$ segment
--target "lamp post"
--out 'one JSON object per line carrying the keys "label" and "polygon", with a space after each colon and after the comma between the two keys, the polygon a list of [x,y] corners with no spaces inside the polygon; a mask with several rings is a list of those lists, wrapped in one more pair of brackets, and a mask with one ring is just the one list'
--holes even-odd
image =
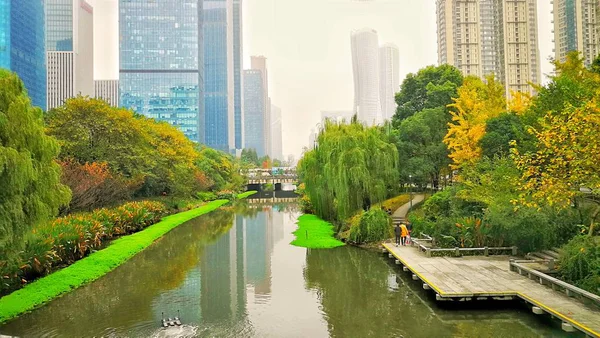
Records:
{"label": "lamp post", "polygon": [[413,206],[412,197],[412,175],[409,175],[409,190],[410,188],[409,192],[410,204],[410,208],[411,210]]}

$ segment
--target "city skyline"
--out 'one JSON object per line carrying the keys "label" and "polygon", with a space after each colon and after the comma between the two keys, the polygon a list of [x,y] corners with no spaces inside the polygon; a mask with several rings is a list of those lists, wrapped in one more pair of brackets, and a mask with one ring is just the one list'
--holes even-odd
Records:
{"label": "city skyline", "polygon": [[[435,0],[414,0],[370,2],[326,1],[307,0],[303,5],[290,0],[244,0],[243,5],[244,69],[250,69],[250,55],[266,55],[269,59],[271,96],[275,104],[283,109],[282,126],[284,135],[283,154],[292,154],[299,157],[311,131],[320,120],[320,111],[352,107],[353,97],[352,66],[348,35],[354,29],[366,26],[378,30],[381,41],[394,43],[400,47],[400,82],[410,73],[414,73],[424,66],[437,64],[435,12]],[[96,78],[117,79],[118,49],[118,32],[104,27],[103,31],[96,31],[97,51],[103,58],[96,63]],[[547,58],[554,56],[552,38],[552,3],[538,0],[538,28],[540,43],[540,60],[543,75],[550,73],[553,68]],[[89,0],[95,7],[95,14],[117,25],[116,0]],[[302,24],[302,16],[314,18],[314,23],[309,28]],[[316,5],[321,9],[317,12],[311,11]]]}

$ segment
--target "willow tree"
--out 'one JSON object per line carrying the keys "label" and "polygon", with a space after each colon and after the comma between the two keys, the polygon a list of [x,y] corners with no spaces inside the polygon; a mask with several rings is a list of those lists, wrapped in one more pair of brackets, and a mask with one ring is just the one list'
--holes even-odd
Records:
{"label": "willow tree", "polygon": [[390,127],[367,127],[354,120],[349,124],[327,121],[317,139],[317,146],[312,150],[306,152],[298,165],[298,169],[301,181],[305,183],[307,193],[313,205],[315,213],[322,218],[332,221],[342,220],[350,216],[356,211],[385,199],[398,183],[398,151],[386,132]]}
{"label": "willow tree", "polygon": [[0,271],[9,272],[7,268],[11,259],[21,246],[23,235],[34,225],[56,215],[60,206],[67,204],[70,197],[70,190],[60,183],[60,166],[54,161],[59,152],[59,145],[53,138],[45,135],[42,109],[33,107],[22,82],[17,75],[0,69]]}

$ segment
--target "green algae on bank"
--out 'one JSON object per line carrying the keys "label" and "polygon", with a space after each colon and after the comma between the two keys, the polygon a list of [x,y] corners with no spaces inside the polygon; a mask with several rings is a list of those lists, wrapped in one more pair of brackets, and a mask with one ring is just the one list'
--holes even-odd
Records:
{"label": "green algae on bank", "polygon": [[253,190],[251,191],[247,191],[243,193],[237,195],[237,198],[240,199],[244,199],[248,197],[257,193],[257,191]]}
{"label": "green algae on bank", "polygon": [[293,233],[297,238],[289,244],[296,246],[314,249],[324,249],[333,248],[346,245],[334,237],[333,225],[325,221],[314,215],[306,214],[298,217],[298,229]]}
{"label": "green algae on bank", "polygon": [[228,200],[215,200],[195,209],[165,217],[159,222],[141,231],[118,239],[106,248],[96,252],[80,260],[65,268],[39,279],[19,290],[0,298],[0,324],[21,314],[32,310],[72,290],[89,283],[103,276],[128,260],[174,228],[190,220],[215,210],[229,202]]}

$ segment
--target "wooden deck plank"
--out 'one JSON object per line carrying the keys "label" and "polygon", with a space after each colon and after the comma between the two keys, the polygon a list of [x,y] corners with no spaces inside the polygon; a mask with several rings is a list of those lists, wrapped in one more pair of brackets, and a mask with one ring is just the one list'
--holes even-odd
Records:
{"label": "wooden deck plank", "polygon": [[444,297],[463,297],[468,294],[477,295],[493,295],[498,296],[507,295],[520,297],[530,303],[543,308],[546,311],[559,318],[585,330],[588,334],[600,337],[600,309],[586,305],[576,299],[567,296],[563,293],[556,291],[533,280],[509,270],[509,256],[499,256],[485,257],[481,256],[459,257],[428,257],[411,246],[399,247],[392,245],[385,245],[385,248],[389,251],[421,279]]}

